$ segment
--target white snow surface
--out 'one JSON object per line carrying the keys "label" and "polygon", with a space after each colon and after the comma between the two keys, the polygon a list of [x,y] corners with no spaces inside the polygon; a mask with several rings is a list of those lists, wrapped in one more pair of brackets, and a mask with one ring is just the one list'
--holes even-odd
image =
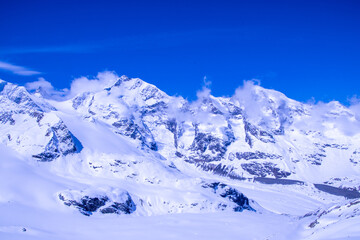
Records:
{"label": "white snow surface", "polygon": [[[31,93],[24,88],[4,81],[0,82],[0,225],[0,239],[234,239],[360,239],[360,198],[347,199],[330,191],[321,191],[313,184],[321,184],[356,194],[360,189],[360,147],[359,114],[356,107],[346,107],[337,102],[313,105],[297,102],[274,90],[268,90],[247,81],[231,98],[214,97],[205,89],[193,103],[179,97],[171,97],[154,86],[136,78],[119,77],[115,74],[106,73],[97,79],[83,79],[73,83],[72,95],[62,101],[51,99],[51,94],[38,91]],[[71,201],[81,202],[85,196],[99,199],[106,197],[106,203],[94,211],[81,212]],[[236,212],[237,203],[226,194],[231,191],[245,194],[251,208]],[[127,214],[123,212],[104,214],[105,210],[127,201],[129,195],[136,207]],[[278,181],[277,184],[264,184],[262,178]],[[284,180],[298,180],[300,184],[284,184]],[[82,91],[82,84],[91,81],[90,85]]]}

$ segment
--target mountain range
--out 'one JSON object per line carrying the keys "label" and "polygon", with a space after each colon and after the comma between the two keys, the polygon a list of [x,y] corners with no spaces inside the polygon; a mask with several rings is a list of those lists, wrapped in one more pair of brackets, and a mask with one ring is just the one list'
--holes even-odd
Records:
{"label": "mountain range", "polygon": [[[109,218],[124,224],[131,217],[133,229],[147,216],[157,219],[179,217],[179,226],[190,229],[186,222],[194,216],[208,216],[220,225],[227,219],[239,218],[240,222],[250,230],[242,232],[244,239],[331,239],[342,239],[346,237],[360,237],[358,226],[360,219],[360,113],[357,104],[347,107],[335,101],[327,103],[303,103],[290,99],[278,91],[263,88],[251,81],[247,81],[230,97],[214,97],[206,86],[199,92],[196,100],[190,101],[180,96],[170,96],[153,85],[138,78],[130,78],[110,73],[105,82],[95,78],[96,88],[78,87],[77,92],[60,98],[41,86],[31,89],[1,80],[0,85],[0,139],[1,143],[0,204],[3,215],[0,219],[0,235],[4,239],[49,239],[77,239],[88,238],[87,233],[92,232],[84,226],[107,225],[104,235],[110,238],[124,234],[114,231],[115,223],[109,224]],[[72,235],[55,224],[44,224],[50,216],[60,216],[58,221],[64,226],[69,219],[77,219],[82,230]],[[150,229],[164,228],[154,238],[169,239],[170,227],[164,223]],[[284,228],[264,230],[270,221],[278,222]],[[200,230],[200,235],[190,235],[192,239],[209,239]],[[230,236],[238,237],[236,227],[229,229]],[[251,230],[257,223],[262,231],[256,234]],[[131,239],[140,238],[135,231],[127,236]],[[194,225],[194,230],[204,229],[203,225]]]}

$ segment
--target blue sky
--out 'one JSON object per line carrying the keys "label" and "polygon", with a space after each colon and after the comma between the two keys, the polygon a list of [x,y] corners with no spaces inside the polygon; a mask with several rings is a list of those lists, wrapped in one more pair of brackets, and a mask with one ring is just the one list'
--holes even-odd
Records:
{"label": "blue sky", "polygon": [[181,95],[189,99],[195,99],[197,90],[202,88],[204,75],[211,84],[212,94],[216,96],[230,96],[244,80],[259,79],[263,87],[270,88],[283,92],[289,97],[301,101],[307,101],[313,97],[318,101],[338,100],[345,104],[349,97],[360,94],[360,2],[347,0],[339,1],[205,1],[26,1],[10,1],[0,0],[0,78],[13,82],[24,84],[42,77],[51,82],[57,88],[68,88],[73,79],[82,76],[94,76],[100,71],[112,70],[130,77],[139,77],[146,81],[154,84],[171,95]]}

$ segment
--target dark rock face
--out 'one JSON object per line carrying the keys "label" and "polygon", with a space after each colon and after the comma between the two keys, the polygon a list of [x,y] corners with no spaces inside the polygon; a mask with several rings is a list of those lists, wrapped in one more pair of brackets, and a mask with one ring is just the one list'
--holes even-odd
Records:
{"label": "dark rock face", "polygon": [[315,154],[311,154],[304,156],[306,157],[305,159],[309,162],[314,165],[321,165],[322,161],[322,158],[326,157],[326,155],[321,153],[313,153]]}
{"label": "dark rock face", "polygon": [[30,95],[26,90],[24,87],[17,86],[13,85],[11,88],[11,86],[6,90],[5,90],[1,93],[4,95],[11,101],[17,105],[23,107],[25,107],[27,111],[36,111],[41,112],[43,111],[39,105],[34,102]]}
{"label": "dark rock face", "polygon": [[143,89],[140,94],[141,94],[143,100],[146,101],[153,98],[157,99],[161,99],[162,95],[159,89],[153,86],[149,85]]}
{"label": "dark rock face", "polygon": [[[60,152],[64,155],[81,151],[82,147],[82,145],[78,146],[76,146],[75,142],[75,138],[68,129],[65,124],[61,121],[59,123],[55,125],[51,128],[53,132],[53,137],[57,139],[58,143],[58,148]],[[80,143],[78,140],[76,142]]]}
{"label": "dark rock face", "polygon": [[160,113],[164,113],[165,111],[168,107],[166,103],[162,101],[161,101],[152,105],[146,106],[141,109],[141,116],[144,117],[148,115],[152,115]]}
{"label": "dark rock face", "polygon": [[142,145],[146,146],[152,150],[156,151],[157,149],[157,145],[151,132],[144,123],[143,126],[140,126],[134,122],[134,120],[130,118],[131,119],[125,118],[111,124],[119,130],[115,133],[118,133],[122,135],[127,136],[133,139],[137,139],[140,140]]}
{"label": "dark rock face", "polygon": [[242,119],[243,117],[243,110],[239,107],[230,102],[229,102],[225,103],[225,104],[232,118],[238,119]]}
{"label": "dark rock face", "polygon": [[223,183],[217,182],[213,182],[215,183],[205,184],[202,186],[205,188],[209,188],[213,189],[214,193],[219,195],[223,198],[227,199],[236,204],[237,206],[232,209],[236,212],[241,212],[244,210],[256,211],[252,208],[249,203],[249,199],[243,194],[239,192],[235,189]]}
{"label": "dark rock face", "polygon": [[231,201],[237,204],[238,206],[234,208],[234,211],[237,212],[242,212],[244,209],[249,210],[255,211],[249,204],[249,199],[244,195],[236,190],[232,188],[227,188],[224,193],[223,193],[219,195],[224,198],[228,198]]}
{"label": "dark rock face", "polygon": [[123,213],[125,214],[129,214],[133,213],[136,209],[136,206],[129,194],[127,194],[128,198],[124,203],[113,202],[113,203],[111,206],[104,208],[100,210],[101,213],[106,214],[112,213],[119,214]]}
{"label": "dark rock face", "polygon": [[33,157],[39,159],[39,161],[47,162],[52,161],[61,156],[61,155],[65,156],[73,153],[80,152],[83,148],[83,147],[79,140],[75,138],[71,132],[67,128],[65,124],[61,120],[56,124],[48,129],[47,136],[52,135],[51,139],[45,147],[45,149],[43,153],[33,155]]}
{"label": "dark rock face", "polygon": [[204,98],[202,102],[202,103],[209,112],[216,115],[223,115],[223,113],[219,108],[215,106],[214,102],[209,98]]}
{"label": "dark rock face", "polygon": [[225,176],[230,178],[232,179],[243,180],[246,179],[233,172],[234,168],[235,167],[224,165],[226,164],[217,164],[201,162],[198,162],[196,165],[205,171],[211,172],[214,174],[221,176]]}
{"label": "dark rock face", "polygon": [[360,150],[355,150],[352,154],[349,160],[351,160],[349,161],[355,165],[359,164],[360,160]]}
{"label": "dark rock face", "polygon": [[44,113],[43,112],[39,112],[35,111],[33,113],[32,111],[29,115],[34,118],[36,118],[38,124],[39,122],[40,124],[41,119],[44,117]]}
{"label": "dark rock face", "polygon": [[201,100],[200,106],[197,106],[200,108],[204,110],[205,112],[210,113],[216,115],[221,115],[225,114],[219,109],[220,106],[210,98],[208,97],[202,97]]}
{"label": "dark rock face", "polygon": [[176,119],[170,119],[172,120],[168,120],[165,124],[166,128],[167,129],[171,132],[173,133],[174,137],[174,145],[176,149],[178,146],[178,133],[177,128],[178,130]]}
{"label": "dark rock face", "polygon": [[[211,136],[213,135],[202,133],[197,133],[192,144],[190,148],[193,152],[194,151],[200,155],[205,162],[218,161],[220,161],[226,152],[226,147],[222,140],[218,138]],[[213,156],[212,156],[208,154],[204,154],[206,150],[210,150]]]}
{"label": "dark rock face", "polygon": [[208,162],[219,161],[223,159],[228,147],[231,143],[235,141],[234,135],[230,125],[223,130],[224,134],[224,139],[221,139],[212,135],[209,133],[203,133],[198,131],[198,125],[194,124],[195,132],[195,137],[192,144],[189,149],[193,153],[191,157],[189,157],[190,162]]}
{"label": "dark rock face", "polygon": [[10,125],[14,125],[15,124],[15,120],[12,117],[12,113],[10,112],[3,112],[5,113],[0,113],[0,122],[1,124],[5,124],[9,122]]}
{"label": "dark rock face", "polygon": [[251,147],[253,146],[253,142],[251,136],[252,136],[265,143],[275,143],[275,140],[273,136],[269,133],[265,131],[261,130],[255,126],[245,120],[244,121],[245,139],[245,140],[249,145]]}
{"label": "dark rock face", "polygon": [[121,131],[119,133],[125,136],[128,136],[134,139],[141,139],[141,134],[138,128],[139,128],[137,124],[136,124],[130,119],[123,119],[113,123],[112,125]]}
{"label": "dark rock face", "polygon": [[226,135],[226,140],[224,141],[224,145],[227,147],[228,146],[235,141],[235,137],[232,127],[230,123],[229,122],[227,128],[225,128],[224,133],[225,137]]}
{"label": "dark rock face", "polygon": [[325,151],[324,149],[328,148],[339,149],[343,150],[347,150],[349,148],[345,145],[335,144],[330,144],[326,143],[326,144],[315,143],[314,145],[318,147],[322,152],[326,152]]}
{"label": "dark rock face", "polygon": [[[44,101],[40,98],[33,96],[23,87],[3,82],[0,94],[0,103],[8,106],[9,107],[4,107],[2,112],[0,112],[0,123],[13,125],[16,127],[25,124],[30,120],[35,119],[38,126],[34,125],[34,127],[47,128],[45,135],[48,142],[34,142],[33,145],[39,146],[43,146],[42,152],[34,152],[32,156],[40,161],[48,162],[54,160],[60,156],[81,151],[82,147],[81,143],[72,135],[65,124],[60,120],[55,124],[42,121],[48,112],[56,109]],[[21,145],[21,140],[17,140],[17,144]],[[11,141],[12,139],[10,135],[8,135],[8,140]],[[25,147],[31,146],[32,145],[27,143]],[[16,121],[13,119],[21,119]]]}
{"label": "dark rock face", "polygon": [[241,164],[241,166],[244,170],[253,175],[260,177],[265,177],[268,175],[276,177],[274,178],[279,178],[288,177],[292,173],[281,170],[274,164],[269,162],[260,163],[254,162],[250,162],[252,163],[245,163]]}
{"label": "dark rock face", "polygon": [[91,214],[96,211],[101,207],[105,205],[107,201],[109,201],[108,197],[104,196],[98,197],[93,197],[85,196],[81,198],[79,202],[78,201],[65,199],[65,197],[64,196],[60,194],[59,197],[60,200],[64,201],[64,204],[68,206],[74,206],[83,214],[87,216],[93,215]]}
{"label": "dark rock face", "polygon": [[115,202],[111,201],[107,196],[97,196],[93,197],[87,196],[82,197],[79,201],[67,199],[61,194],[59,194],[59,199],[63,201],[65,205],[69,206],[73,206],[77,208],[83,215],[88,216],[92,215],[94,212],[99,211],[104,214],[131,214],[136,210],[136,206],[129,194],[127,192],[127,198],[123,203]]}
{"label": "dark rock face", "polygon": [[106,196],[98,198],[98,197],[91,198],[91,197],[86,196],[81,199],[81,203],[78,204],[78,207],[82,209],[83,211],[88,212],[93,212],[105,205],[105,203],[109,200]]}
{"label": "dark rock face", "polygon": [[74,98],[72,101],[72,106],[74,109],[78,109],[83,103],[87,98],[89,95],[89,93],[83,93],[83,94],[79,96]]}
{"label": "dark rock face", "polygon": [[122,83],[123,82],[129,81],[131,79],[124,75],[120,77],[114,85],[114,87],[119,87]]}
{"label": "dark rock face", "polygon": [[278,159],[283,158],[280,155],[270,154],[258,151],[254,152],[237,152],[236,154],[236,158],[240,160],[242,159],[246,160],[259,159]]}
{"label": "dark rock face", "polygon": [[37,159],[42,162],[48,162],[52,161],[56,159],[60,156],[60,154],[55,152],[44,152],[39,154],[33,155],[31,156]]}

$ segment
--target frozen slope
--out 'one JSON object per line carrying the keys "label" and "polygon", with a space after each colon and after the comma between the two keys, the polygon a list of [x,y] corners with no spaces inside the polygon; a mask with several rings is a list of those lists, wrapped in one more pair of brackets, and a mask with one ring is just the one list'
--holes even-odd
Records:
{"label": "frozen slope", "polygon": [[182,165],[185,162],[219,175],[224,175],[234,178],[243,178],[266,177],[280,179],[290,179],[313,183],[325,183],[337,187],[359,189],[359,176],[360,149],[356,143],[360,141],[360,124],[356,113],[336,102],[326,104],[310,105],[297,102],[274,90],[269,90],[247,83],[230,98],[217,98],[204,91],[195,102],[189,102],[180,97],[171,97],[154,86],[136,78],[118,77],[114,76],[112,81],[94,91],[81,93],[66,102],[50,102],[58,108],[74,112],[87,121],[107,125],[108,129],[143,148],[152,150],[160,154],[169,161]]}
{"label": "frozen slope", "polygon": [[[349,215],[327,222],[326,215],[322,215],[319,226],[315,225],[315,229],[309,227],[318,217],[322,212],[314,211],[308,217],[300,218],[295,216],[316,206],[323,206],[322,209],[328,209],[323,204],[298,192],[284,189],[270,188],[263,186],[253,186],[244,184],[238,189],[243,189],[248,195],[265,200],[267,208],[287,210],[294,216],[276,214],[263,210],[261,214],[251,211],[245,211],[240,213],[225,211],[226,212],[167,214],[148,217],[131,215],[107,215],[95,214],[90,217],[84,216],[74,209],[70,209],[61,203],[56,194],[65,188],[82,189],[89,187],[86,183],[81,183],[76,179],[49,174],[49,168],[36,165],[29,165],[15,153],[1,145],[2,159],[0,169],[1,182],[0,187],[1,194],[0,207],[2,214],[0,221],[0,239],[96,239],[100,238],[155,239],[181,239],[185,237],[189,239],[229,239],[235,237],[246,239],[331,239],[335,231],[337,238],[349,236],[359,237],[358,225],[360,216],[356,215],[349,219]],[[329,233],[325,228],[330,222]],[[344,205],[345,211],[348,207]],[[278,205],[283,205],[280,209]],[[105,192],[110,193],[109,189]]]}
{"label": "frozen slope", "polygon": [[[66,188],[83,189],[89,187],[86,183],[81,183],[76,179],[49,174],[49,168],[37,165],[29,165],[15,153],[3,146],[0,146],[3,154],[0,168],[1,178],[0,189],[1,193],[0,206],[2,214],[0,221],[0,239],[96,239],[100,238],[155,239],[182,239],[186,237],[190,239],[216,239],[220,238],[227,239],[239,236],[243,239],[295,239],[298,234],[299,224],[296,219],[288,216],[280,215],[265,211],[258,213],[251,211],[246,211],[239,213],[224,211],[215,213],[179,214],[169,214],[149,217],[130,215],[107,215],[95,214],[90,217],[84,216],[74,209],[70,209],[61,203],[56,193]],[[106,189],[108,195],[112,190]],[[98,186],[93,182],[92,187]],[[142,189],[143,195],[146,190]],[[264,230],[258,232],[259,228]],[[112,184],[107,182],[108,186]]]}
{"label": "frozen slope", "polygon": [[[148,238],[166,239],[171,238],[209,239],[237,237],[244,239],[324,239],[360,236],[355,224],[360,222],[358,210],[344,197],[359,197],[359,124],[356,112],[335,102],[319,105],[308,105],[291,100],[281,93],[247,83],[230,98],[213,97],[206,90],[200,93],[197,101],[190,102],[180,97],[171,97],[154,86],[136,78],[119,77],[112,74],[110,80],[95,89],[87,90],[63,101],[55,101],[42,91],[30,93],[23,87],[2,81],[0,96],[1,167],[0,206],[4,215],[0,219],[0,239],[7,239],[84,239],[127,237],[131,239]],[[334,217],[331,208],[337,205],[345,213],[335,221],[327,219]],[[338,229],[345,229],[335,235],[330,235]],[[317,218],[319,223],[309,227]]]}

